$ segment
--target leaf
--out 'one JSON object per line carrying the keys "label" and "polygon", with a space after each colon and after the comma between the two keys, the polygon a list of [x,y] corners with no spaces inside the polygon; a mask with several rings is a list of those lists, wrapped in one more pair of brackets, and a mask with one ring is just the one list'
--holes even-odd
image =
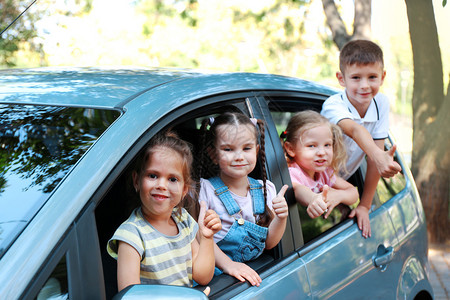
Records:
{"label": "leaf", "polygon": [[447,3],[447,0],[443,0],[442,2],[442,6],[445,7]]}

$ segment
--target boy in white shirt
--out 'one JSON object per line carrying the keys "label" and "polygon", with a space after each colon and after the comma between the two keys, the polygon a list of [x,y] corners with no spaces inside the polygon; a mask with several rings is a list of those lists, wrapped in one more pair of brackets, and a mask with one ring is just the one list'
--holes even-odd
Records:
{"label": "boy in white shirt", "polygon": [[363,159],[367,154],[367,169],[363,193],[358,206],[350,213],[349,218],[356,217],[358,225],[365,239],[371,236],[369,213],[380,175],[384,177],[392,177],[401,170],[400,166],[393,158],[396,148],[395,144],[389,151],[384,151],[384,139],[388,137],[389,123],[389,101],[385,95],[378,93],[380,87],[383,83],[386,73],[384,69],[383,54],[381,48],[373,42],[366,40],[355,40],[347,43],[340,52],[340,71],[335,74],[341,86],[345,87],[345,90],[328,98],[323,105],[321,114],[328,118],[331,122],[340,126],[344,133],[344,140],[347,148],[348,160],[346,165],[348,173],[342,175],[344,179],[348,179],[359,167]]}

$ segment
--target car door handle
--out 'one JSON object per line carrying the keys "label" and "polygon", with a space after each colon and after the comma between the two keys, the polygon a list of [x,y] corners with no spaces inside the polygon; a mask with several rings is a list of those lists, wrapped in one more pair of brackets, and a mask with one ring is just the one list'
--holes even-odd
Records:
{"label": "car door handle", "polygon": [[386,248],[384,245],[379,245],[377,250],[377,254],[373,257],[373,262],[375,267],[380,268],[383,272],[386,268],[388,263],[392,261],[394,256],[394,250],[391,246]]}

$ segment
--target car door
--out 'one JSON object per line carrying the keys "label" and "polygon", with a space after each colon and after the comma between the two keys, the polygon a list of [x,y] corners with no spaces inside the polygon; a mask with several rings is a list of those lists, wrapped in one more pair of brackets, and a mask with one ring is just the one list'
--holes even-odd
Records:
{"label": "car door", "polygon": [[[394,249],[397,244],[397,237],[387,207],[381,206],[370,214],[372,233],[372,237],[367,239],[363,238],[355,222],[351,219],[339,220],[332,224],[328,224],[322,218],[310,219],[304,212],[304,208],[299,206],[299,213],[301,217],[303,235],[306,243],[298,248],[299,255],[305,263],[311,288],[312,298],[333,298],[340,299],[344,298],[360,299],[377,297],[382,298],[392,298],[396,293],[397,284],[402,264]],[[321,104],[325,97],[318,95],[310,95],[290,93],[266,93],[260,97],[268,104],[274,127],[282,130],[290,116],[297,111],[308,109],[313,109],[320,111]],[[363,182],[362,176],[359,180],[359,183]],[[357,188],[362,189],[362,185]]]}
{"label": "car door", "polygon": [[[105,184],[111,185],[106,194],[100,198],[95,212],[105,281],[106,298],[109,298],[117,292],[115,269],[116,263],[106,252],[106,243],[120,223],[129,216],[130,208],[137,204],[126,198],[127,169],[135,154],[157,132],[170,128],[183,138],[192,144],[194,156],[194,165],[198,160],[198,156],[202,150],[200,124],[202,120],[226,111],[239,111],[249,116],[254,116],[258,118],[262,116],[259,106],[252,92],[243,92],[241,93],[230,93],[207,97],[171,111],[163,118],[156,123],[152,125],[152,129],[145,133],[133,147],[122,161],[122,166],[113,172],[115,177],[107,180]],[[306,268],[295,249],[295,245],[292,239],[293,235],[290,224],[280,245],[274,249],[265,253],[259,258],[251,262],[251,266],[257,270],[263,279],[261,287],[250,287],[248,283],[241,283],[231,276],[224,274],[216,277],[209,285],[211,289],[210,299],[229,299],[235,297],[244,299],[261,297],[265,298],[278,296],[296,298],[304,298],[310,296],[310,290],[306,274]],[[279,153],[275,152],[269,140],[266,153],[269,178],[279,189],[284,181],[279,170]],[[256,178],[261,178],[257,167],[252,175]],[[291,209],[296,209],[294,204]],[[298,216],[292,215],[298,220]]]}

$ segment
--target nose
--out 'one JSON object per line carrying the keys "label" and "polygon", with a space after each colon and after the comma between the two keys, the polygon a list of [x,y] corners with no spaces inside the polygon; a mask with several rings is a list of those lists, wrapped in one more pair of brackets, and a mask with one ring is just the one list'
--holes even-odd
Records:
{"label": "nose", "polygon": [[361,78],[360,84],[361,88],[366,89],[364,88],[369,88],[369,82],[367,78],[363,78],[362,80]]}
{"label": "nose", "polygon": [[244,160],[243,159],[242,151],[236,151],[234,156],[234,160],[240,161]]}
{"label": "nose", "polygon": [[325,155],[326,151],[325,153],[325,148],[322,146],[318,147],[317,148],[317,154],[320,155]]}
{"label": "nose", "polygon": [[159,177],[157,180],[156,188],[161,189],[159,190],[163,190],[167,189],[168,181],[167,179],[163,177]]}

